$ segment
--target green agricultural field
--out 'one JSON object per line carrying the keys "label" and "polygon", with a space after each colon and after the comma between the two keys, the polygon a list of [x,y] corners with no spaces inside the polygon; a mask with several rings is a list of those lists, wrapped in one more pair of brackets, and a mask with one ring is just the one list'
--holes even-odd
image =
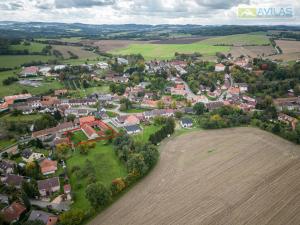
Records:
{"label": "green agricultural field", "polygon": [[216,52],[228,52],[231,48],[227,46],[214,46],[200,42],[196,43],[188,44],[132,44],[127,47],[111,51],[110,53],[115,54],[123,55],[132,54],[142,54],[146,60],[157,59],[163,60],[164,59],[169,59],[174,58],[174,55],[176,52],[181,53],[191,53],[198,52],[206,56],[210,56],[215,55]]}
{"label": "green agricultural field", "polygon": [[207,39],[200,42],[201,43],[211,45],[234,45],[238,46],[245,45],[266,45],[270,44],[269,38],[266,35],[258,33],[252,33],[248,34],[241,34],[225,36],[212,38]]}
{"label": "green agricultural field", "polygon": [[29,63],[33,61],[39,61],[46,62],[51,59],[52,59],[56,58],[53,56],[35,55],[1,55],[0,58],[0,67],[7,68],[13,68],[18,67],[25,63]]}
{"label": "green agricultural field", "polygon": [[13,139],[7,140],[9,139],[3,139],[1,140],[0,141],[0,151],[16,143],[17,143],[17,141]]}
{"label": "green agricultural field", "polygon": [[59,81],[55,80],[46,80],[42,81],[42,85],[38,87],[25,86],[20,84],[16,82],[12,84],[6,86],[2,84],[3,80],[9,77],[17,77],[18,70],[14,70],[10,71],[0,72],[0,98],[1,98],[7,95],[12,95],[21,93],[23,90],[27,90],[30,94],[36,95],[44,93],[50,89],[54,90],[57,89],[63,88],[63,86]]}
{"label": "green agricultural field", "polygon": [[126,176],[127,172],[125,166],[120,162],[115,153],[111,144],[107,145],[105,140],[97,143],[95,149],[91,149],[88,155],[81,155],[78,150],[67,160],[68,169],[69,169],[70,180],[72,187],[72,191],[75,196],[75,202],[71,207],[88,211],[91,207],[88,201],[85,197],[85,191],[88,184],[88,177],[79,178],[77,173],[71,173],[72,168],[75,166],[79,166],[81,171],[86,165],[86,160],[89,160],[89,165],[91,165],[94,169],[97,181],[101,182],[108,187],[110,186],[112,180],[116,178]]}
{"label": "green agricultural field", "polygon": [[28,50],[30,53],[35,52],[41,52],[42,50],[45,46],[45,44],[37,43],[33,42],[32,41],[30,45],[25,45],[21,44],[17,45],[11,45],[10,48],[12,50]]}

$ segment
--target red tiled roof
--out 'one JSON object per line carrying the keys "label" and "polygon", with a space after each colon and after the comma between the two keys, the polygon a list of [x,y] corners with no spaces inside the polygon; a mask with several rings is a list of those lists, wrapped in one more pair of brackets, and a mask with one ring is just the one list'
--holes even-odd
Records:
{"label": "red tiled roof", "polygon": [[86,116],[88,117],[83,117],[79,119],[80,123],[80,125],[82,125],[86,123],[94,122],[95,121],[95,117],[93,116]]}
{"label": "red tiled roof", "polygon": [[38,72],[39,68],[35,66],[31,66],[29,67],[25,67],[22,72],[24,74],[34,74]]}
{"label": "red tiled roof", "polygon": [[26,211],[26,207],[20,203],[16,202],[14,202],[9,206],[7,207],[2,210],[4,220],[9,223],[13,221],[14,221],[18,220],[22,213]]}
{"label": "red tiled roof", "polygon": [[81,128],[83,129],[86,134],[90,137],[93,135],[97,134],[97,133],[90,125],[86,124],[84,124]]}
{"label": "red tiled roof", "polygon": [[44,159],[40,164],[41,171],[43,174],[46,173],[52,172],[57,170],[57,161],[47,160],[49,159]]}

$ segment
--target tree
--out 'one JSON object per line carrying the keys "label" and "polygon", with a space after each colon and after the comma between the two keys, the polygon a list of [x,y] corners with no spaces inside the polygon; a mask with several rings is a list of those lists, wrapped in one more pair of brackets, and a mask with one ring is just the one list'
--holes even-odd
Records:
{"label": "tree", "polygon": [[58,144],[57,143],[56,148],[57,157],[61,159],[62,158],[64,158],[67,154],[70,148],[68,144],[64,143],[60,143],[62,144]]}
{"label": "tree", "polygon": [[111,199],[111,192],[100,182],[96,182],[98,183],[94,183],[87,186],[85,195],[88,200],[93,207],[97,208],[106,206],[110,201]]}
{"label": "tree", "polygon": [[62,117],[59,111],[57,109],[54,113],[53,117],[54,117],[56,121],[60,121],[62,118]]}
{"label": "tree", "polygon": [[67,121],[70,122],[74,122],[74,121],[76,118],[76,116],[72,114],[69,114],[67,117]]}
{"label": "tree", "polygon": [[57,122],[54,117],[48,114],[44,114],[41,119],[36,120],[34,124],[34,128],[36,131],[45,129],[46,128],[55,127],[57,124]]}
{"label": "tree", "polygon": [[30,182],[24,181],[22,183],[22,191],[26,193],[26,195],[30,198],[36,198],[34,197],[39,196],[39,191],[38,193],[37,185],[35,180],[31,179],[31,181]]}
{"label": "tree", "polygon": [[135,154],[131,154],[128,160],[127,164],[127,168],[129,172],[135,174],[137,176],[141,176],[145,175],[148,170],[148,168],[146,164],[145,163],[143,155],[139,153],[133,153]]}
{"label": "tree", "polygon": [[117,178],[113,180],[111,186],[111,191],[113,195],[115,195],[119,193],[126,188],[126,184],[123,178]]}
{"label": "tree", "polygon": [[60,219],[60,224],[63,225],[77,225],[81,224],[85,216],[85,214],[83,210],[78,209],[75,209],[68,211],[61,214]]}
{"label": "tree", "polygon": [[111,143],[113,138],[113,131],[111,129],[107,129],[106,131],[105,129],[105,135],[108,141],[108,143]]}
{"label": "tree", "polygon": [[163,109],[165,106],[163,101],[159,101],[157,102],[157,106],[159,109]]}
{"label": "tree", "polygon": [[24,192],[21,193],[21,198],[23,202],[23,203],[27,209],[28,210],[30,210],[31,206],[30,200],[29,199],[26,193]]}
{"label": "tree", "polygon": [[80,144],[78,148],[79,148],[80,154],[87,155],[89,151],[89,146],[86,144]]}
{"label": "tree", "polygon": [[200,103],[196,103],[193,108],[194,112],[195,110],[196,115],[202,115],[205,111],[205,105],[203,103],[199,102]]}

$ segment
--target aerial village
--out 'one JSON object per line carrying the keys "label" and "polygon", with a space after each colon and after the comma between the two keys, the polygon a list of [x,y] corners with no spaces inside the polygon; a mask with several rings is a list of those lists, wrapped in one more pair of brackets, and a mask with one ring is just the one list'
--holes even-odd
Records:
{"label": "aerial village", "polygon": [[[68,177],[68,162],[62,157],[57,156],[64,153],[65,149],[83,152],[100,141],[112,139],[117,136],[120,132],[124,132],[131,136],[142,135],[154,122],[157,117],[171,117],[176,119],[176,130],[194,129],[198,124],[194,116],[198,114],[197,109],[202,107],[204,112],[209,112],[225,106],[230,106],[247,113],[257,110],[257,98],[249,93],[249,85],[236,79],[232,74],[238,70],[253,74],[258,77],[264,72],[262,68],[255,67],[252,60],[246,57],[234,58],[226,57],[217,62],[208,64],[202,63],[199,70],[204,74],[211,76],[211,79],[195,85],[189,75],[197,63],[192,60],[181,59],[166,61],[144,61],[138,58],[133,60],[129,56],[96,63],[77,66],[63,65],[25,66],[18,75],[20,83],[28,87],[38,87],[43,77],[50,77],[64,84],[66,88],[53,90],[46,95],[38,96],[28,92],[11,96],[5,96],[0,106],[1,114],[6,115],[45,115],[43,120],[26,127],[15,127],[14,129],[26,129],[23,135],[16,135],[16,143],[1,151],[0,169],[1,173],[1,188],[6,190],[0,196],[1,203],[5,206],[1,212],[4,220],[7,224],[18,221],[26,211],[25,201],[21,202],[13,196],[16,189],[32,193],[28,200],[35,208],[28,213],[29,220],[41,220],[46,225],[57,225],[60,213],[67,211],[71,208],[74,201],[72,192],[73,188]],[[273,100],[278,114],[277,120],[295,129],[298,120],[294,117],[285,113],[286,110],[300,111],[300,99],[290,90],[287,97]],[[77,96],[73,94],[74,90],[87,87],[91,85],[109,85],[109,91],[88,93],[84,92]]]}

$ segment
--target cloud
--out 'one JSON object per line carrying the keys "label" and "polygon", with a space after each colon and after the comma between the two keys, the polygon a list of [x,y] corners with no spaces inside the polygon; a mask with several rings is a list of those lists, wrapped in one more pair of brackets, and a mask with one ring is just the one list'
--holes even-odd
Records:
{"label": "cloud", "polygon": [[55,4],[56,8],[73,8],[71,7],[78,8],[87,8],[97,6],[106,6],[113,5],[115,4],[115,0],[55,0]]}
{"label": "cloud", "polygon": [[22,9],[23,7],[22,3],[17,1],[13,1],[13,2],[0,3],[0,10],[7,10],[12,11]]}
{"label": "cloud", "polygon": [[196,0],[196,2],[197,4],[206,8],[215,9],[229,9],[235,6],[237,6],[241,4],[249,4],[250,2],[250,0]]}
{"label": "cloud", "polygon": [[58,22],[104,24],[122,24],[126,23],[153,24],[164,24],[162,23],[175,24],[244,24],[248,23],[257,24],[268,24],[272,22],[271,20],[265,21],[261,21],[239,20],[236,15],[236,11],[237,7],[242,6],[256,7],[260,5],[265,5],[269,7],[275,7],[283,4],[294,7],[294,11],[296,15],[293,21],[289,20],[283,21],[277,21],[277,24],[281,23],[290,24],[300,23],[300,0],[286,0],[282,4],[282,0],[0,0],[0,20],[25,21]]}

